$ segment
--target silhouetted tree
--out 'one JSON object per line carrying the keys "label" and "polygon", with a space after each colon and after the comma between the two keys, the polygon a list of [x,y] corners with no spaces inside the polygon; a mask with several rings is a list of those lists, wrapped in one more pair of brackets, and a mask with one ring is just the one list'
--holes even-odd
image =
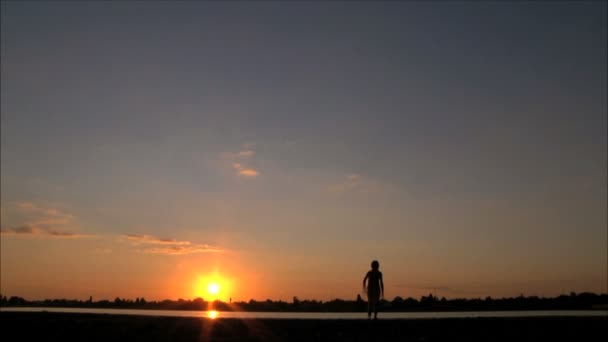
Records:
{"label": "silhouetted tree", "polygon": [[434,304],[437,301],[435,297],[434,297],[432,293],[431,293],[427,296],[429,297],[422,296],[420,302],[421,305],[429,306]]}
{"label": "silhouetted tree", "polygon": [[17,306],[21,306],[27,304],[26,300],[24,298],[15,296],[11,296],[8,301],[9,306],[10,305]]}

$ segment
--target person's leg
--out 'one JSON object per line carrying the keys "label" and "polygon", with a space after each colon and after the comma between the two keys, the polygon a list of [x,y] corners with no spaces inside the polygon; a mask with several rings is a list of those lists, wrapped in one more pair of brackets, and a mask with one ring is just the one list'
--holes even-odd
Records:
{"label": "person's leg", "polygon": [[374,319],[377,319],[378,309],[378,304],[380,297],[379,299],[379,294],[377,294],[374,299],[373,303]]}
{"label": "person's leg", "polygon": [[375,298],[370,298],[369,303],[369,307],[368,318],[372,319],[371,318],[371,313],[376,311],[376,302]]}
{"label": "person's leg", "polygon": [[368,301],[368,319],[371,319],[372,307],[372,301],[370,298]]}

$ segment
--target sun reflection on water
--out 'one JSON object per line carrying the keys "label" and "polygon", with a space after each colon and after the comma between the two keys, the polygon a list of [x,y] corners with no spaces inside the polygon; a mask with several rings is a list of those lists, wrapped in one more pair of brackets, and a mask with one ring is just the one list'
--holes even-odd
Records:
{"label": "sun reflection on water", "polygon": [[215,310],[211,310],[207,311],[207,317],[211,319],[214,319],[218,317],[218,312]]}

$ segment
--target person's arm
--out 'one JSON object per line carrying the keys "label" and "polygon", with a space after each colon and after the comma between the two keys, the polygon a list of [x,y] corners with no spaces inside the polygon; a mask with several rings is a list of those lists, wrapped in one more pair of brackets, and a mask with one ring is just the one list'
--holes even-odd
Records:
{"label": "person's arm", "polygon": [[366,282],[369,277],[369,271],[364,278],[363,281],[363,288],[365,292],[366,289]]}
{"label": "person's arm", "polygon": [[380,282],[381,292],[381,298],[384,299],[384,286],[382,273],[380,273],[380,279],[379,277]]}

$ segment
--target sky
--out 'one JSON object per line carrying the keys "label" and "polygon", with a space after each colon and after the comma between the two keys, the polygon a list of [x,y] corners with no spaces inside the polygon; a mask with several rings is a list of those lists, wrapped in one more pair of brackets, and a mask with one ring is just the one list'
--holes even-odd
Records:
{"label": "sky", "polygon": [[[362,281],[373,260],[378,260],[385,279],[385,298],[422,296],[431,293],[449,298],[501,297],[525,295],[554,296],[572,291],[608,292],[607,217],[607,2],[291,2],[23,2],[1,1],[1,206],[0,293],[30,299],[58,298],[103,299],[144,297],[149,300],[196,298],[232,300],[353,299],[362,292]],[[218,282],[221,291],[214,295],[205,291],[209,283]]]}

